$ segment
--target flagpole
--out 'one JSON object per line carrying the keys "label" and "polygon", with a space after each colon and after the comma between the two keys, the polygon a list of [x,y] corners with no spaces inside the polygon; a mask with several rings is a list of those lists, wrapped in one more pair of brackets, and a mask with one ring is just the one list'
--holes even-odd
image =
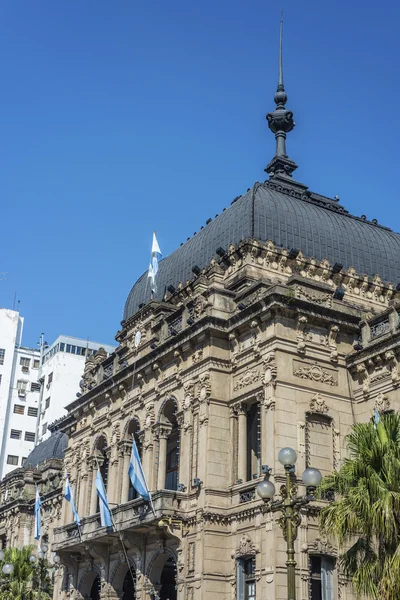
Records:
{"label": "flagpole", "polygon": [[[121,530],[117,530],[117,529],[112,512],[112,511],[111,507],[109,510],[111,521],[114,531],[118,534],[121,544],[123,551],[124,556],[134,585],[136,585],[136,581],[131,569],[128,556],[122,535]],[[98,460],[96,455],[94,455],[95,457],[96,463],[101,477],[101,474]],[[104,483],[103,481],[103,485],[104,487]]]}
{"label": "flagpole", "polygon": [[[75,521],[75,515],[73,515],[74,517],[74,521],[77,527],[79,538],[81,543],[83,542],[82,538],[82,534],[80,525]],[[67,472],[65,472],[66,474],[66,479],[68,478],[69,485],[71,490],[71,496],[73,500],[72,489],[70,485],[70,481],[69,476]],[[72,507],[71,505],[71,509],[72,511]],[[75,507],[75,502],[74,505]],[[76,510],[76,507],[75,508]]]}
{"label": "flagpole", "polygon": [[[143,476],[146,487],[149,492],[149,498],[150,498],[149,502],[154,516],[156,519],[156,515],[153,503],[151,494],[149,489],[144,471],[142,470]],[[134,435],[132,432],[132,445],[134,440]]]}

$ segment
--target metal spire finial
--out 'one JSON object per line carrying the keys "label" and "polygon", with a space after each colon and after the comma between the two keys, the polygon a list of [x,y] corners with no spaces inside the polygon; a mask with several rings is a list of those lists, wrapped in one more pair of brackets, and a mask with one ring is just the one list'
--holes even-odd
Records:
{"label": "metal spire finial", "polygon": [[282,50],[283,28],[283,9],[281,10],[280,29],[280,35],[279,56],[279,60],[278,67],[279,73],[278,86],[278,90],[284,90],[283,75],[283,71]]}
{"label": "metal spire finial", "polygon": [[298,167],[295,163],[289,159],[286,153],[286,134],[292,130],[295,125],[292,112],[286,109],[287,96],[285,90],[283,80],[283,61],[282,57],[283,35],[283,10],[281,10],[280,27],[279,55],[278,64],[278,83],[277,90],[274,96],[276,107],[275,111],[267,114],[268,125],[271,131],[275,134],[276,142],[276,155],[266,168],[265,171],[272,176],[277,174],[289,176]]}

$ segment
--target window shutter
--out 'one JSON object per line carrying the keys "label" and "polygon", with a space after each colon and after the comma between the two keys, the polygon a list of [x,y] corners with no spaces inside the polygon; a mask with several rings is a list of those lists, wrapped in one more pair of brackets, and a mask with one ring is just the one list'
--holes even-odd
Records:
{"label": "window shutter", "polygon": [[333,591],[333,562],[331,558],[327,557],[321,557],[321,584],[322,600],[334,600]]}
{"label": "window shutter", "polygon": [[236,599],[239,600],[245,600],[245,581],[244,564],[243,560],[239,559],[238,561],[237,559],[237,568],[236,595]]}

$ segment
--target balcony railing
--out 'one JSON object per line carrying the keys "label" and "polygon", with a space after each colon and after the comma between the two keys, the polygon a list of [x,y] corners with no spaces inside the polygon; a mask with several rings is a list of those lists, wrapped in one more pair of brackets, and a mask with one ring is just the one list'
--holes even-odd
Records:
{"label": "balcony railing", "polygon": [[[155,511],[155,516],[149,503],[145,502],[141,497],[111,508],[112,515],[116,531],[133,530],[138,527],[152,527],[164,516],[177,516],[178,510],[178,502],[187,497],[184,493],[168,490],[161,490],[154,493],[152,497]],[[53,551],[71,550],[81,544],[78,527],[73,523],[54,529],[54,540]],[[81,519],[81,526],[80,531],[82,538],[82,542],[94,541],[116,533],[109,530],[105,527],[101,527],[99,513]]]}

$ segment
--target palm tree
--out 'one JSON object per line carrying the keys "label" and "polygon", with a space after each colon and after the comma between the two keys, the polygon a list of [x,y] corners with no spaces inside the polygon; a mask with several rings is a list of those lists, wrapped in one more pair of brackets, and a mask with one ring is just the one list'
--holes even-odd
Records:
{"label": "palm tree", "polygon": [[8,576],[3,575],[0,590],[0,600],[51,600],[51,587],[49,578],[47,574],[47,564],[45,560],[38,563],[32,563],[30,559],[33,550],[33,546],[28,546],[21,549],[17,548],[12,548],[5,550],[5,555],[0,568],[6,563],[11,563],[14,568],[12,574]]}
{"label": "palm tree", "polygon": [[338,499],[322,510],[320,516],[320,523],[322,531],[337,538],[340,550],[339,565],[350,579],[358,596],[363,596],[383,600],[399,600],[400,595],[400,414],[384,414],[374,422],[355,424],[347,438],[349,454],[339,471],[325,478],[321,486],[321,494],[333,489]]}

